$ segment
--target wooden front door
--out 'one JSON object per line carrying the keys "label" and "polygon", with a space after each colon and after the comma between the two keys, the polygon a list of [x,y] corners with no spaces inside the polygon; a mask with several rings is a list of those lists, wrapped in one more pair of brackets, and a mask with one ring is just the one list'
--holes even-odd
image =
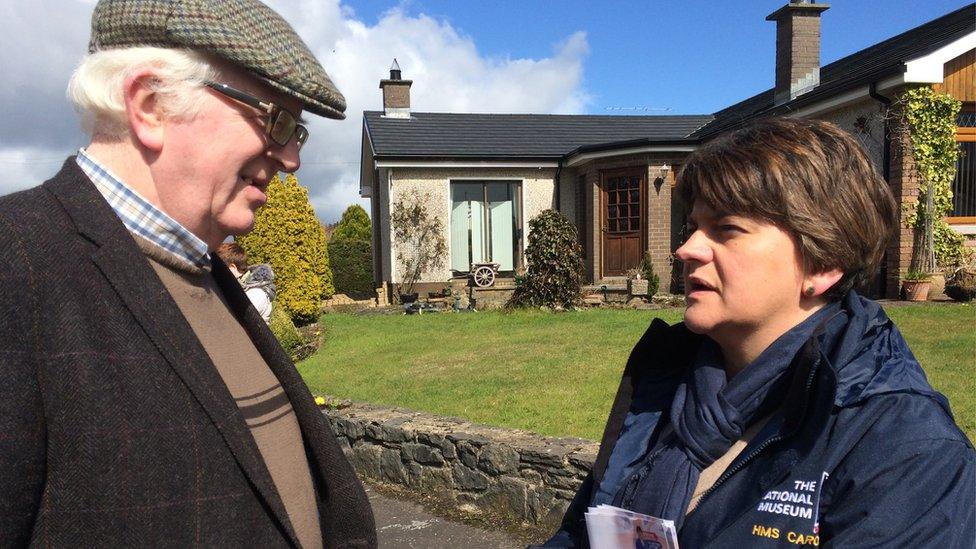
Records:
{"label": "wooden front door", "polygon": [[602,276],[623,276],[629,270],[637,267],[645,250],[644,242],[646,202],[646,168],[623,171],[606,172],[601,176],[602,244],[603,255]]}

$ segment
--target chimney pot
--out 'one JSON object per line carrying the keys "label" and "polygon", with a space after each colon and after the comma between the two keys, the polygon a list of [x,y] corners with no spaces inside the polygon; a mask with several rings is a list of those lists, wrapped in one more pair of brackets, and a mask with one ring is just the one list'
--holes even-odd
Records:
{"label": "chimney pot", "polygon": [[384,116],[392,118],[410,118],[410,88],[412,84],[412,80],[402,80],[400,67],[395,57],[390,68],[390,78],[381,80],[379,86],[382,90],[383,96]]}
{"label": "chimney pot", "polygon": [[401,80],[401,70],[397,61],[395,57],[390,68],[390,80]]}

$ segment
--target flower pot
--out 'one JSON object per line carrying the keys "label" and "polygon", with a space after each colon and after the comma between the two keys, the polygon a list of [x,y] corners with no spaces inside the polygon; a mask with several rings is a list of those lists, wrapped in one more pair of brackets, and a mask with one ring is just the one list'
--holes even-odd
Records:
{"label": "flower pot", "polygon": [[946,299],[945,291],[946,279],[944,273],[938,272],[940,273],[932,273],[930,277],[931,286],[930,284],[929,297],[932,299]]}
{"label": "flower pot", "polygon": [[931,284],[929,280],[919,281],[906,280],[902,282],[902,293],[905,300],[919,302],[927,300]]}
{"label": "flower pot", "polygon": [[631,296],[645,296],[648,294],[649,286],[649,281],[645,279],[628,279],[628,289]]}
{"label": "flower pot", "polygon": [[418,293],[412,293],[410,294],[400,294],[400,302],[403,304],[407,304],[411,303],[416,302],[419,296]]}

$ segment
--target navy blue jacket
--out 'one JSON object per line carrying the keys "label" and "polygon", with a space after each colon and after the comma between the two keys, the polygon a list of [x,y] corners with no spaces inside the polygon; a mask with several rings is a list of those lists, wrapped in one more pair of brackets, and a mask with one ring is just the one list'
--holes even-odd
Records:
{"label": "navy blue jacket", "polygon": [[[976,536],[976,455],[970,442],[953,421],[947,400],[932,388],[900,333],[877,304],[851,292],[842,303],[851,318],[829,355],[820,349],[817,333],[804,344],[791,365],[791,381],[783,406],[729,467],[681,525],[678,542],[684,547],[751,547],[813,545],[845,547],[972,547]],[[602,476],[631,404],[634,389],[652,375],[668,384],[689,366],[703,337],[689,332],[682,323],[672,326],[655,319],[632,351],[605,430],[595,465],[567,511],[560,529],[544,547],[588,547],[583,515]],[[659,403],[661,411],[670,409],[670,395]]]}

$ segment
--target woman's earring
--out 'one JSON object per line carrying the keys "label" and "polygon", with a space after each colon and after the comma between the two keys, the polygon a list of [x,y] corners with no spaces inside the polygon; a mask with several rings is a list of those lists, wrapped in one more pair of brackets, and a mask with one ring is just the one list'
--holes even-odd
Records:
{"label": "woman's earring", "polygon": [[811,297],[815,294],[815,289],[813,285],[809,285],[805,290],[805,294],[809,297]]}

